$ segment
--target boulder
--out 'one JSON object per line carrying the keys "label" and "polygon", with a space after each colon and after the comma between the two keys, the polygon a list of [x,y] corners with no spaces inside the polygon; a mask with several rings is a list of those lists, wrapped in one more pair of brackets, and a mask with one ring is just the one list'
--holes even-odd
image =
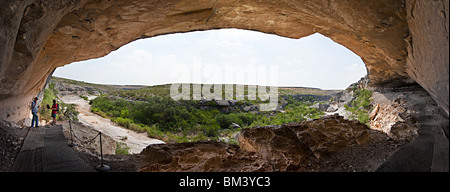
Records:
{"label": "boulder", "polygon": [[231,123],[231,125],[230,126],[235,129],[240,128],[242,128],[236,123]]}
{"label": "boulder", "polygon": [[239,142],[241,149],[251,152],[255,152],[270,163],[274,167],[275,171],[297,171],[310,162],[316,160],[311,150],[302,142],[298,139],[294,132],[288,128],[280,127],[274,126],[276,127],[259,127],[244,129],[242,130],[239,138]]}
{"label": "boulder", "polygon": [[252,111],[256,111],[260,108],[259,107],[255,105],[250,105],[252,106],[246,106],[242,109],[246,112]]}
{"label": "boulder", "polygon": [[215,100],[216,104],[220,107],[230,107],[230,105],[228,101],[229,100]]}
{"label": "boulder", "polygon": [[369,118],[370,120],[374,120],[377,115],[380,108],[380,105],[378,104],[377,103],[371,112],[370,111]]}
{"label": "boulder", "polygon": [[339,109],[337,108],[336,108],[332,105],[331,105],[327,108],[326,112],[335,112]]}
{"label": "boulder", "polygon": [[370,134],[375,132],[365,125],[357,121],[352,121],[344,119],[342,116],[336,115],[333,115],[310,121],[305,121],[298,123],[287,124],[282,126],[289,128],[295,133],[299,140],[309,147],[316,157],[320,158],[325,155],[329,155],[345,147],[363,144],[370,140]]}
{"label": "boulder", "polygon": [[392,126],[390,131],[388,135],[390,138],[399,141],[410,141],[417,137],[418,135],[418,128],[415,126],[413,126],[407,122],[402,122],[398,121],[393,125]]}
{"label": "boulder", "polygon": [[319,109],[322,111],[327,111],[330,106],[330,104],[326,103],[322,104],[319,104]]}
{"label": "boulder", "polygon": [[312,104],[311,108],[315,108],[320,110],[323,111],[327,111],[330,106],[330,104],[326,103],[325,104],[317,103],[313,105]]}

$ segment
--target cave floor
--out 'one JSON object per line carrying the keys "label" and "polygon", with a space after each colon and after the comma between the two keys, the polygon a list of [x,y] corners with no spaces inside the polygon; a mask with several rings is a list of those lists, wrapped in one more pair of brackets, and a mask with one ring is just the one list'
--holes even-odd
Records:
{"label": "cave floor", "polygon": [[26,137],[20,151],[15,160],[12,170],[14,172],[94,172],[95,170],[78,157],[73,149],[68,146],[68,143],[62,131],[62,125],[52,126],[47,126],[49,125],[35,128],[31,128]]}

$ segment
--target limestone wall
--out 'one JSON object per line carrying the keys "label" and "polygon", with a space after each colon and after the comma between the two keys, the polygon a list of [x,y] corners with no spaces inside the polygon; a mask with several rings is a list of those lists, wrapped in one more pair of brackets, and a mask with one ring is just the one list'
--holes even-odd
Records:
{"label": "limestone wall", "polygon": [[410,35],[407,39],[407,47],[408,51],[407,64],[407,72],[411,78],[415,80],[425,89],[426,89],[436,102],[445,110],[448,116],[449,110],[449,17],[449,0],[443,0],[431,1],[425,0],[407,0],[407,19],[410,30]]}

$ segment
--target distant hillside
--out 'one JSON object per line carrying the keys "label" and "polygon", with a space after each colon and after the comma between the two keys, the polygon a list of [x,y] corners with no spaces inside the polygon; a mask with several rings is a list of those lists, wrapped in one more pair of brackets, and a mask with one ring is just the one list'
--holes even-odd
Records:
{"label": "distant hillside", "polygon": [[[90,83],[57,77],[52,77],[49,83],[54,83],[56,88],[61,95],[73,94],[86,95],[96,95],[107,94],[124,98],[135,100],[145,100],[147,97],[152,96],[169,97],[171,84],[159,85],[154,86],[132,85],[112,85],[98,84]],[[323,90],[318,88],[302,87],[278,87],[279,96],[294,95],[328,95],[332,96],[341,91],[342,90]],[[246,95],[249,85],[234,85],[237,86],[244,86],[244,91]],[[191,88],[194,86],[191,84]],[[250,85],[251,87],[255,85]]]}
{"label": "distant hillside", "polygon": [[118,88],[108,85],[103,85],[90,83],[68,79],[56,77],[52,77],[49,83],[50,84],[54,84],[55,89],[59,91],[59,95],[68,95],[72,94],[85,95],[98,95],[108,93],[114,90],[117,90]]}
{"label": "distant hillside", "polygon": [[287,95],[334,95],[337,93],[343,91],[341,90],[325,90],[317,88],[303,87],[280,87],[278,88],[280,96]]}

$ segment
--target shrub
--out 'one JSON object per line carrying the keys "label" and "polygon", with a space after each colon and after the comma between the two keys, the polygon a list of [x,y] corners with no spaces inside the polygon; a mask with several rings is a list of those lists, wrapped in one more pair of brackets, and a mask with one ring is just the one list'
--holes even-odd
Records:
{"label": "shrub", "polygon": [[219,124],[222,129],[226,129],[229,128],[232,123],[235,123],[239,125],[239,126],[243,126],[243,122],[239,116],[238,114],[233,113],[229,114],[221,114],[215,117],[216,120]]}
{"label": "shrub", "polygon": [[130,147],[128,147],[125,143],[117,142],[116,143],[116,147],[115,154],[118,155],[126,155],[130,154],[129,151]]}
{"label": "shrub", "polygon": [[61,102],[60,105],[60,109],[59,113],[60,115],[58,116],[60,120],[65,120],[65,119],[74,121],[78,121],[78,117],[77,117],[79,113],[76,109],[76,105],[74,104],[68,104]]}
{"label": "shrub", "polygon": [[369,90],[365,89],[358,89],[354,90],[354,97],[356,98],[349,103],[351,105],[345,105],[346,110],[352,113],[353,114],[349,117],[352,119],[356,119],[362,123],[367,124],[369,121],[369,113],[371,106],[371,101],[373,101],[369,98],[372,96],[373,92]]}
{"label": "shrub", "polygon": [[120,117],[125,118],[129,117],[129,113],[128,109],[123,109],[125,110],[121,110]]}
{"label": "shrub", "polygon": [[110,119],[114,122],[121,126],[128,128],[130,128],[132,123],[134,122],[132,120],[127,118],[118,117],[116,118]]}
{"label": "shrub", "polygon": [[87,96],[81,95],[78,96],[86,101],[89,101]]}

